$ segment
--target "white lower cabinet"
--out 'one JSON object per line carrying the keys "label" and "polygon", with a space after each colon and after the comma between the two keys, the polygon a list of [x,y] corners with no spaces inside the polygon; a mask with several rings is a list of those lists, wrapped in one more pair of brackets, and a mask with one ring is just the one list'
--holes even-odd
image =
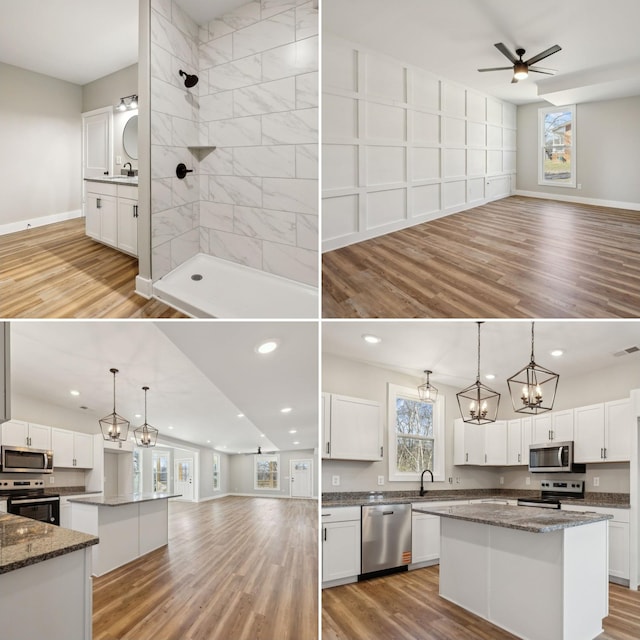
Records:
{"label": "white lower cabinet", "polygon": [[630,577],[629,565],[630,559],[630,544],[629,531],[630,509],[594,507],[575,505],[562,505],[562,510],[583,512],[587,511],[612,515],[613,519],[608,521],[609,527],[609,577],[624,581],[628,581]]}
{"label": "white lower cabinet", "polygon": [[323,588],[356,581],[361,567],[361,507],[350,507],[322,508],[322,576]]}

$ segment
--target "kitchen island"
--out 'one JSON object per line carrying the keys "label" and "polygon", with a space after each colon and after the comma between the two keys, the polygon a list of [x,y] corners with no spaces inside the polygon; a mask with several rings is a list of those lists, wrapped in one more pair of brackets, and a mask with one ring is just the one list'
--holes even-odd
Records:
{"label": "kitchen island", "polygon": [[168,544],[168,499],[181,494],[154,493],[109,497],[90,495],[70,498],[72,529],[99,536],[101,542],[92,550],[93,562],[93,575],[100,576],[139,557]]}
{"label": "kitchen island", "polygon": [[68,640],[72,638],[91,639],[92,630],[91,547],[99,542],[97,537],[62,528],[54,525],[14,515],[0,513],[0,636],[12,640],[32,640],[37,637],[49,640]]}
{"label": "kitchen island", "polygon": [[590,640],[602,633],[602,620],[608,613],[608,515],[493,504],[475,504],[437,508],[414,507],[414,511],[441,516],[440,577],[440,595],[460,606],[525,640]]}

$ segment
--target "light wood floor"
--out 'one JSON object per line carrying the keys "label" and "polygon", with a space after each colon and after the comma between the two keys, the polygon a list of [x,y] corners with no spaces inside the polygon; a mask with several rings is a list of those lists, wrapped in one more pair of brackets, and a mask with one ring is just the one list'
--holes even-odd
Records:
{"label": "light wood floor", "polygon": [[[514,636],[438,596],[438,565],[414,571],[324,590],[322,594],[322,640],[370,640],[376,638],[387,640],[518,640]],[[610,584],[610,614],[604,621],[604,633],[598,636],[598,640],[638,640],[640,636],[640,593],[631,591],[621,586]],[[544,612],[532,611],[532,615],[543,615]]]}
{"label": "light wood floor", "polygon": [[323,254],[323,316],[328,317],[568,317],[600,318],[640,316],[640,212],[521,197],[512,197]]}
{"label": "light wood floor", "polygon": [[[370,640],[375,637],[387,640],[518,640],[514,636],[438,596],[438,566],[425,568],[325,590],[322,593],[322,640]],[[610,583],[609,588],[609,615],[604,621],[604,633],[598,636],[598,640],[638,640],[640,636],[640,593]],[[532,615],[543,615],[543,611],[531,611]]]}
{"label": "light wood floor", "polygon": [[229,497],[198,504],[170,502],[169,529],[169,545],[105,576],[94,578],[93,599],[93,640],[313,640],[318,638],[318,501],[257,498]]}
{"label": "light wood floor", "polygon": [[182,318],[186,316],[155,300],[146,300],[134,292],[138,266],[137,259],[93,241],[84,234],[84,217],[15,233],[0,237],[0,318]]}

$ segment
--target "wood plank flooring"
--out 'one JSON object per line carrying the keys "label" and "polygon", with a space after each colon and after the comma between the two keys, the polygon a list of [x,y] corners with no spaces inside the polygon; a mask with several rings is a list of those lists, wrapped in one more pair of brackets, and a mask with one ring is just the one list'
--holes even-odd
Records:
{"label": "wood plank flooring", "polygon": [[326,253],[323,257],[323,317],[487,317],[600,318],[640,316],[640,212],[514,196],[380,237]]}
{"label": "wood plank flooring", "polygon": [[[322,591],[322,640],[370,640],[374,638],[394,640],[517,640],[515,636],[491,624],[438,596],[439,566],[427,568],[329,589]],[[640,593],[610,583],[610,614],[604,621],[604,633],[598,636],[598,640],[638,640],[640,636]],[[541,615],[540,611],[531,615]]]}
{"label": "wood plank flooring", "polygon": [[198,504],[171,502],[169,506],[169,545],[104,576],[94,579],[93,596],[93,638],[98,640],[315,640],[318,636],[318,501],[235,497],[228,497]]}
{"label": "wood plank flooring", "polygon": [[185,316],[168,306],[155,300],[147,300],[135,293],[135,278],[138,272],[137,259],[98,243],[87,237],[84,232],[84,217],[72,220],[0,236],[0,318],[184,318]]}

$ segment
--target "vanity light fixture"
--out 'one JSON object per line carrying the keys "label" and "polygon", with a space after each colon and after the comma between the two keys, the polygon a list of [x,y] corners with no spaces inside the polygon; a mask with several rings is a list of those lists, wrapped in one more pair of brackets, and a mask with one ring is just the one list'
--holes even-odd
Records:
{"label": "vanity light fixture", "polygon": [[438,394],[438,389],[431,384],[429,378],[430,374],[432,374],[432,370],[424,370],[424,374],[426,375],[426,379],[424,383],[418,387],[418,391],[421,402],[431,403],[432,404],[436,402]]}
{"label": "vanity light fixture", "polygon": [[116,394],[115,390],[116,382],[116,374],[120,371],[112,367],[109,371],[113,374],[113,409],[112,413],[99,420],[100,427],[105,441],[127,441],[128,431],[130,423],[116,412]]}
{"label": "vanity light fixture", "polygon": [[138,94],[133,94],[121,98],[120,103],[116,106],[116,110],[122,112],[128,109],[133,110],[138,108]]}
{"label": "vanity light fixture", "polygon": [[478,329],[478,354],[477,375],[475,383],[456,394],[461,415],[464,422],[480,425],[495,422],[497,417],[500,398],[500,394],[487,386],[480,382],[480,339],[481,321],[477,321]]}
{"label": "vanity light fixture", "polygon": [[150,388],[144,385],[143,389],[145,398],[144,418],[144,422],[141,426],[134,430],[135,439],[138,446],[143,447],[155,447],[157,442],[158,433],[159,433],[158,429],[152,426],[147,423],[147,392]]}
{"label": "vanity light fixture", "polygon": [[534,322],[531,322],[531,359],[530,363],[507,380],[514,410],[519,413],[534,414],[543,413],[552,409],[555,399],[559,379],[559,375],[537,364],[534,358]]}

